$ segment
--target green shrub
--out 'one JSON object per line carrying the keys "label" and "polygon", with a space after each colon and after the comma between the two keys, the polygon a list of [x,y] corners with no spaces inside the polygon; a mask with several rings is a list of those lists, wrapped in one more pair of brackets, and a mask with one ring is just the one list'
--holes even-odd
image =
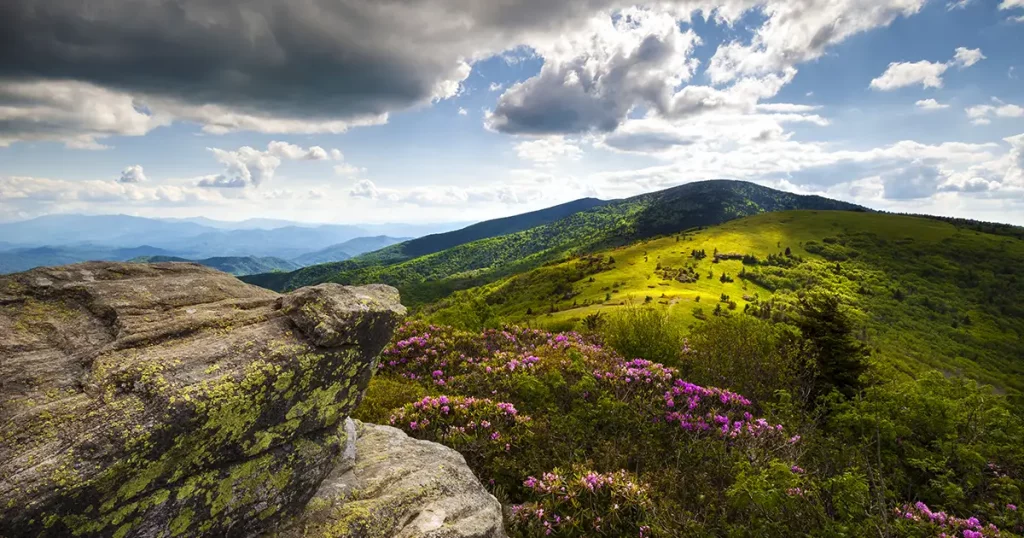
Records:
{"label": "green shrub", "polygon": [[677,365],[682,347],[682,334],[680,328],[670,320],[665,311],[652,306],[629,306],[618,311],[610,317],[602,332],[607,343],[624,357],[631,358],[640,358],[669,365]]}

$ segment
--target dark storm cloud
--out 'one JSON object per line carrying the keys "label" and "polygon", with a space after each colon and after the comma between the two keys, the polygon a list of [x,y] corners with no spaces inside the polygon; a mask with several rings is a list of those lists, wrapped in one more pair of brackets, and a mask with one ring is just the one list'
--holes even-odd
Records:
{"label": "dark storm cloud", "polygon": [[292,118],[352,118],[378,115],[451,94],[456,84],[469,73],[462,61],[504,50],[532,32],[549,32],[604,6],[606,0],[493,2],[481,0],[309,0],[269,1],[219,0],[5,0],[0,6],[0,80],[71,79],[128,92],[167,98],[193,105],[222,105],[238,111]]}

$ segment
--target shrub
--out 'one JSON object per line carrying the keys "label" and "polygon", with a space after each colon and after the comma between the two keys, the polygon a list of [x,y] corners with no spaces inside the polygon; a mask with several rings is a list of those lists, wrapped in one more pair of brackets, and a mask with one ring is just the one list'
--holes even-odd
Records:
{"label": "shrub", "polygon": [[620,310],[610,318],[603,331],[604,338],[611,347],[627,358],[641,358],[670,365],[677,364],[682,343],[680,328],[671,322],[666,312],[655,307],[641,306],[643,307],[631,306]]}
{"label": "shrub", "polygon": [[692,381],[700,384],[727,387],[752,397],[755,402],[770,401],[774,399],[777,391],[784,390],[794,394],[803,394],[808,389],[799,377],[802,355],[800,336],[798,332],[786,326],[775,324],[749,316],[734,316],[730,317],[714,317],[692,329],[688,338],[691,351],[683,357],[682,369]]}
{"label": "shrub", "polygon": [[557,468],[542,475],[540,479],[530,476],[522,483],[530,492],[531,502],[512,506],[511,531],[522,536],[548,536],[565,537],[588,536],[630,536],[642,538],[654,536],[650,525],[654,507],[648,486],[624,470],[611,473],[599,473],[581,466],[575,466],[565,472]]}

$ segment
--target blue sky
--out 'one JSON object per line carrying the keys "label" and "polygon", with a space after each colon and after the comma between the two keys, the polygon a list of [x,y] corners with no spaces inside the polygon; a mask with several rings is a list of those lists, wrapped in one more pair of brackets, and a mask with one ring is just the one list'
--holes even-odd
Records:
{"label": "blue sky", "polygon": [[[887,210],[941,214],[1024,224],[1024,0],[940,2],[921,0],[667,1],[641,8],[610,0],[574,0],[556,4],[529,0],[498,5],[460,0],[426,0],[418,4],[314,0],[267,13],[242,2],[187,1],[181,28],[166,23],[167,1],[149,0],[130,19],[114,0],[86,18],[73,3],[47,0],[50,10],[28,9],[29,0],[16,0],[10,28],[21,54],[0,56],[0,220],[16,220],[51,213],[121,213],[145,216],[203,216],[230,220],[258,217],[324,222],[430,222],[478,220],[528,211],[585,196],[621,197],[712,177],[742,179],[796,192],[821,194]],[[46,32],[60,20],[79,25],[76,32]],[[393,23],[394,9],[408,9],[407,16]]]}

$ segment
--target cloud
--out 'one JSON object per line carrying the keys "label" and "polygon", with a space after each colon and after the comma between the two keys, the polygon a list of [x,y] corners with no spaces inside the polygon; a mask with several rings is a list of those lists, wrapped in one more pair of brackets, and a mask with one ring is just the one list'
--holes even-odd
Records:
{"label": "cloud", "polygon": [[[720,45],[711,59],[707,72],[713,83],[719,84],[731,81],[745,75],[760,75],[783,71],[798,64],[821,57],[829,47],[857,34],[892,23],[897,17],[914,15],[924,4],[925,0],[893,0],[885,2],[870,0],[846,0],[826,1],[806,0],[766,2],[761,10],[768,18],[756,31],[748,45],[738,41]],[[733,14],[741,10],[733,8]],[[717,16],[723,17],[721,10]]]}
{"label": "cloud", "polygon": [[915,102],[915,106],[921,109],[929,111],[944,109],[949,108],[950,105],[937,102],[935,99],[929,98],[930,99],[919,100]]}
{"label": "cloud", "polygon": [[459,107],[458,110],[458,115],[463,116],[464,116],[468,115],[468,111],[464,108],[463,107]]}
{"label": "cloud", "polygon": [[0,176],[0,215],[29,216],[58,212],[95,212],[99,209],[122,211],[128,206],[159,207],[193,207],[204,205],[225,203],[231,200],[221,191],[199,188],[192,186],[141,184],[109,180],[70,181],[58,179],[18,176]]}
{"label": "cloud", "polygon": [[119,179],[118,180],[119,183],[139,183],[147,181],[144,173],[142,165],[133,165],[128,167],[127,167],[122,171]]}
{"label": "cloud", "polygon": [[328,160],[331,156],[341,159],[342,153],[336,149],[329,153],[318,145],[306,148],[280,141],[271,141],[265,151],[258,150],[246,145],[236,150],[225,150],[218,148],[207,148],[225,168],[223,172],[214,176],[200,178],[196,185],[201,187],[232,188],[258,187],[267,181],[271,180],[283,160]]}
{"label": "cloud", "polygon": [[[999,10],[1024,9],[1024,0],[1002,0],[998,7]],[[1019,15],[1015,16],[1011,16],[1008,20],[1019,23],[1024,22],[1024,15]]]}
{"label": "cloud", "polygon": [[0,77],[0,148],[18,141],[56,141],[76,149],[106,149],[98,140],[110,136],[141,136],[156,128],[170,123],[171,119],[168,115],[155,114],[142,107],[128,95],[87,83],[72,81],[35,81],[4,80]]}
{"label": "cloud", "polygon": [[962,68],[971,66],[985,58],[980,49],[968,49],[964,47],[958,47],[952,59],[944,63],[924,61],[912,62],[891,62],[883,74],[871,81],[870,87],[877,90],[888,91],[919,84],[924,88],[940,88],[943,84],[942,76],[948,68],[955,66]]}
{"label": "cloud", "polygon": [[959,9],[964,9],[974,2],[974,0],[954,0],[947,3],[947,11],[951,11]]}
{"label": "cloud", "polygon": [[941,76],[949,67],[946,63],[936,63],[924,61],[916,62],[891,62],[883,74],[871,81],[870,87],[877,90],[887,91],[917,84],[921,84],[925,88],[941,88],[943,83]]}
{"label": "cloud", "polygon": [[583,151],[577,144],[566,140],[560,136],[554,136],[521,142],[515,145],[516,153],[520,159],[540,164],[551,164],[559,160],[578,160],[582,157]]}
{"label": "cloud", "polygon": [[828,119],[812,112],[819,109],[813,106],[782,103],[757,105],[757,112],[750,113],[722,111],[698,117],[675,120],[652,117],[628,120],[617,130],[599,138],[597,145],[613,151],[648,155],[667,160],[687,159],[704,154],[710,154],[729,148],[735,149],[773,142],[786,142],[792,135],[785,126],[793,124],[829,125]]}
{"label": "cloud", "polygon": [[367,171],[365,168],[357,167],[349,163],[343,163],[345,164],[335,165],[333,168],[336,175],[343,176],[354,176],[365,173]]}
{"label": "cloud", "polygon": [[955,54],[951,62],[952,63],[962,68],[969,67],[986,58],[982,53],[980,49],[968,49],[964,47],[959,47],[955,50]]}
{"label": "cloud", "polygon": [[993,118],[1019,118],[1024,117],[1024,107],[1013,104],[1007,104],[995,98],[992,99],[997,105],[975,105],[965,109],[966,114],[973,124],[978,125],[985,125],[990,124]]}
{"label": "cloud", "polygon": [[550,42],[535,46],[536,53],[545,59],[540,73],[524,82],[514,84],[501,95],[494,111],[486,116],[486,125],[493,130],[510,133],[547,134],[614,130],[635,105],[644,104],[668,114],[674,106],[675,88],[691,77],[698,64],[690,55],[700,40],[692,30],[682,31],[673,15],[631,7],[616,16],[609,13],[600,13],[576,30]]}
{"label": "cloud", "polygon": [[489,91],[494,92],[499,91],[504,88],[503,84],[495,82],[491,82],[488,87]]}
{"label": "cloud", "polygon": [[364,179],[358,181],[349,192],[349,197],[365,199],[392,204],[406,204],[419,206],[464,207],[475,204],[496,203],[512,205],[523,204],[543,198],[544,194],[540,186],[524,187],[511,184],[496,185],[492,187],[466,188],[455,186],[421,186],[403,189],[378,187],[370,180]]}
{"label": "cloud", "polygon": [[307,149],[285,142],[273,141],[268,144],[267,153],[274,156],[284,159],[295,160],[325,160],[329,159],[327,151],[318,146],[313,146]]}
{"label": "cloud", "polygon": [[935,194],[946,178],[942,171],[936,166],[917,163],[882,174],[883,196],[891,200],[909,200],[927,198]]}

